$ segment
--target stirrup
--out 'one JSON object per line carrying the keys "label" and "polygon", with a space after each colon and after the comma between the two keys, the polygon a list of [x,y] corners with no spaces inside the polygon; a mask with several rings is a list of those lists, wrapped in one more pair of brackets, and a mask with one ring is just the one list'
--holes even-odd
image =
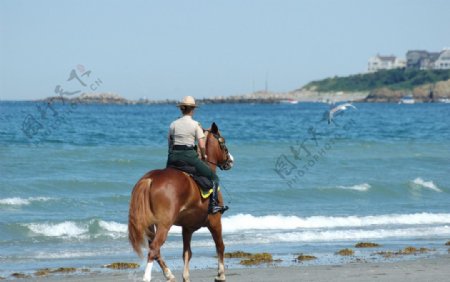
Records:
{"label": "stirrup", "polygon": [[220,212],[222,214],[227,210],[230,208],[228,206],[224,206],[214,205],[215,206],[210,206],[208,210],[208,213],[213,214],[217,214],[215,213]]}

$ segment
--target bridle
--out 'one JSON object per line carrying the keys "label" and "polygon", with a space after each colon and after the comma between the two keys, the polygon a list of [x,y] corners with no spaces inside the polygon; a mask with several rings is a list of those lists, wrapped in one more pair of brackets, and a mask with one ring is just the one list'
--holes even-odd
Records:
{"label": "bridle", "polygon": [[210,134],[218,141],[220,148],[225,155],[226,156],[225,158],[222,162],[218,163],[214,163],[208,160],[205,160],[209,163],[214,165],[218,167],[222,170],[227,170],[231,169],[233,160],[232,160],[230,156],[229,151],[225,143],[225,139],[221,136],[219,134],[213,133],[208,130],[204,130],[204,131],[208,136]]}

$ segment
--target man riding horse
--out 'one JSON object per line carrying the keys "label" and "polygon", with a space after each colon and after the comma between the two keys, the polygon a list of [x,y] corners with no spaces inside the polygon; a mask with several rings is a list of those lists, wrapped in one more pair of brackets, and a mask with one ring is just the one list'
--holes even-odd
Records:
{"label": "man riding horse", "polygon": [[[200,123],[193,119],[194,111],[197,106],[194,98],[190,96],[186,96],[177,106],[179,107],[183,116],[171,123],[168,136],[169,152],[167,164],[168,167],[177,162],[178,161],[182,161],[187,163],[195,168],[198,175],[204,176],[211,180],[213,184],[213,191],[210,200],[210,204],[208,210],[209,213],[214,214],[218,212],[224,213],[228,208],[227,206],[220,206],[218,203],[218,199],[219,179],[215,172],[206,164],[207,160],[205,145],[205,135]],[[200,151],[201,161],[199,158],[195,144],[196,140]]]}
{"label": "man riding horse", "polygon": [[[190,282],[189,263],[192,256],[191,241],[193,233],[204,226],[210,231],[216,247],[218,270],[215,281],[225,282],[224,246],[223,242],[221,216],[227,207],[223,206],[223,200],[218,189],[218,178],[215,173],[217,167],[224,170],[230,170],[233,165],[233,158],[228,149],[216,123],[212,123],[210,130],[203,131],[198,123],[191,118],[196,107],[195,100],[191,97],[185,97],[179,106],[184,116],[173,122],[170,127],[169,136],[169,147],[168,168],[151,170],[141,177],[135,185],[131,194],[128,222],[128,235],[130,243],[137,254],[142,255],[141,245],[147,242],[148,246],[147,264],[145,270],[143,281],[150,282],[154,260],[158,263],[167,281],[175,282],[175,277],[166,264],[161,254],[161,248],[167,238],[171,226],[176,225],[182,227],[183,248],[183,282]],[[173,164],[181,161],[195,167],[198,173],[203,175],[214,181],[214,185],[208,184],[208,194],[213,190],[213,195],[208,202],[207,196],[190,175],[179,169],[179,166]],[[198,154],[194,148],[195,140],[198,144],[203,161],[199,159]],[[192,166],[188,169],[192,172]],[[210,189],[212,185],[214,189]]]}

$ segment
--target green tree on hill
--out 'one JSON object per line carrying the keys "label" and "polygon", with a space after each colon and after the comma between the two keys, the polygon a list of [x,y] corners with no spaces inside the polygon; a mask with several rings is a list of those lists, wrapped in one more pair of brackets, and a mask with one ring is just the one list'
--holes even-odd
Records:
{"label": "green tree on hill", "polygon": [[374,73],[360,74],[343,77],[334,77],[311,82],[304,87],[306,89],[314,89],[323,92],[348,91],[368,91],[384,87],[394,90],[411,89],[418,86],[430,83],[434,83],[450,79],[450,70],[427,70],[405,69],[394,69],[392,70],[382,70]]}

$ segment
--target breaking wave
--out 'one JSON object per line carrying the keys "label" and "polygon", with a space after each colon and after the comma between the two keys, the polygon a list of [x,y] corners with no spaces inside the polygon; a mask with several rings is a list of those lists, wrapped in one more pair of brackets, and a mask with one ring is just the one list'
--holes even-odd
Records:
{"label": "breaking wave", "polygon": [[61,223],[37,223],[25,224],[26,227],[31,231],[36,234],[45,236],[50,237],[75,237],[79,236],[83,234],[87,231],[83,226],[79,226],[76,222],[66,221]]}
{"label": "breaking wave", "polygon": [[58,223],[51,223],[47,222],[43,223],[36,223],[22,224],[29,229],[28,230],[32,232],[32,236],[58,237],[64,239],[93,239],[104,236],[115,239],[127,236],[127,224],[117,223],[119,222],[98,220],[94,219],[86,222],[82,222],[66,221]]}
{"label": "breaking wave", "polygon": [[371,187],[371,185],[367,183],[363,183],[361,184],[350,186],[338,186],[338,188],[346,190],[352,190],[357,191],[364,192],[368,191]]}
{"label": "breaking wave", "polygon": [[48,201],[53,199],[54,198],[44,197],[32,197],[26,198],[14,197],[10,197],[12,198],[8,198],[0,199],[0,205],[17,206],[29,205],[33,202],[43,202]]}
{"label": "breaking wave", "polygon": [[419,177],[415,179],[412,182],[416,187],[428,189],[437,192],[442,192],[442,190],[436,186],[436,184],[431,181],[425,181],[421,178]]}
{"label": "breaking wave", "polygon": [[293,216],[272,215],[264,216],[255,216],[248,214],[240,214],[229,217],[222,218],[224,232],[236,232],[248,230],[275,230],[280,229],[284,230],[295,229],[330,228],[362,227],[379,226],[417,225],[432,224],[450,224],[450,214],[444,213],[417,213],[413,214],[394,214],[371,216],[348,216],[344,217],[322,216],[303,217]]}
{"label": "breaking wave", "polygon": [[262,232],[254,234],[245,233],[230,240],[228,240],[228,244],[266,244],[282,242],[320,242],[343,241],[354,241],[368,239],[378,239],[417,238],[433,238],[440,237],[447,238],[450,234],[450,226],[443,226],[439,227],[427,227],[380,229],[371,230],[361,229],[331,230],[310,230],[300,231],[274,232]]}
{"label": "breaking wave", "polygon": [[[234,236],[246,234],[251,237],[256,237],[259,243],[264,243],[266,239],[273,241],[317,241],[355,239],[364,238],[378,238],[422,236],[450,236],[450,213],[417,213],[413,214],[393,214],[370,216],[347,216],[339,217],[319,216],[303,217],[278,215],[256,216],[249,214],[240,214],[222,218],[224,236]],[[93,219],[84,222],[66,221],[58,223],[36,223],[22,224],[32,233],[28,236],[39,236],[78,240],[87,240],[99,238],[122,239],[127,238],[127,224],[111,221]],[[171,234],[181,234],[181,227],[173,226],[170,231]],[[198,233],[210,233],[206,228],[201,228]]]}

